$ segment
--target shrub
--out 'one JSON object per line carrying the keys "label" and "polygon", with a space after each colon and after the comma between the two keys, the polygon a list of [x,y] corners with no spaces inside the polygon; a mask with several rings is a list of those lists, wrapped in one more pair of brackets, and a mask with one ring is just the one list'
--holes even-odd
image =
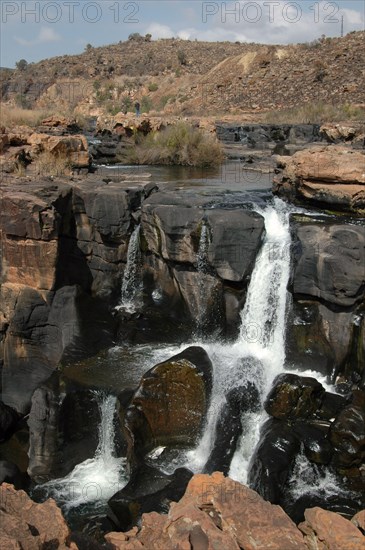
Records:
{"label": "shrub", "polygon": [[152,103],[151,99],[147,96],[142,96],[141,101],[141,112],[144,113],[148,113],[152,108]]}
{"label": "shrub", "polygon": [[158,84],[153,82],[148,85],[148,89],[150,92],[154,92],[158,90]]}
{"label": "shrub", "polygon": [[186,65],[187,63],[187,58],[185,52],[182,50],[178,50],[177,54],[179,63],[182,65]]}
{"label": "shrub", "polygon": [[181,122],[158,132],[152,132],[142,139],[130,156],[124,160],[129,163],[148,164],[198,166],[203,167],[216,165],[222,162],[224,157],[221,145],[213,136],[209,135],[198,129],[193,127],[186,123]]}
{"label": "shrub", "polygon": [[27,68],[28,64],[28,62],[24,59],[22,59],[15,63],[17,69],[21,71],[25,70]]}

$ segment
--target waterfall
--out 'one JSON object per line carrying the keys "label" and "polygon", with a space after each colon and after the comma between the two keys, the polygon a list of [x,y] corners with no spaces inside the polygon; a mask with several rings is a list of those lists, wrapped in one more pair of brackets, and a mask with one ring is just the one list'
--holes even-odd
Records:
{"label": "waterfall", "polygon": [[208,251],[210,243],[210,236],[209,227],[203,222],[201,227],[201,231],[197,255],[197,270],[199,275],[198,284],[198,309],[196,321],[197,331],[198,334],[204,334],[204,326],[206,322],[207,310],[207,293],[204,276],[208,271]]}
{"label": "waterfall", "polygon": [[237,345],[242,352],[242,356],[251,356],[257,358],[264,365],[264,384],[263,391],[268,390],[273,378],[283,369],[285,358],[285,339],[287,288],[290,272],[290,254],[291,242],[289,226],[289,208],[281,201],[276,199],[273,206],[268,206],[263,210],[256,210],[264,217],[266,235],[253,270],[244,308],[241,314],[241,327]]}
{"label": "waterfall", "polygon": [[141,275],[141,262],[140,239],[140,224],[134,230],[130,238],[127,254],[127,262],[123,277],[121,293],[121,302],[116,309],[125,311],[129,313],[135,313],[141,306],[141,292],[142,288]]}
{"label": "waterfall", "polygon": [[[241,315],[241,326],[237,341],[232,345],[216,343],[202,344],[211,358],[214,369],[214,383],[210,408],[204,433],[197,448],[187,453],[186,465],[194,471],[199,471],[204,465],[214,444],[216,422],[225,403],[225,396],[228,391],[247,382],[253,382],[259,390],[262,400],[269,389],[275,376],[283,371],[285,358],[285,324],[288,282],[290,273],[290,244],[289,217],[290,207],[280,200],[275,198],[273,203],[262,209],[255,210],[265,218],[265,237],[251,276],[246,302]],[[259,427],[261,420],[261,413],[247,413],[245,421],[246,430],[238,444],[231,466],[230,476],[242,482],[246,482],[249,461],[259,437]]]}
{"label": "waterfall", "polygon": [[116,397],[110,395],[105,397],[97,394],[100,412],[99,441],[94,458],[88,459],[78,465],[64,478],[55,479],[43,484],[42,488],[60,504],[67,511],[82,505],[93,504],[99,508],[103,507],[110,497],[123,487],[127,482],[125,471],[125,458],[115,457],[115,445],[114,441],[115,435],[114,420]]}

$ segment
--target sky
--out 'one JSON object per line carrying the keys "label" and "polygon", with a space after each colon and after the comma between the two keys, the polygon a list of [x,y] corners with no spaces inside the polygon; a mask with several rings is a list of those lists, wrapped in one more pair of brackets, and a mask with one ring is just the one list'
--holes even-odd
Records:
{"label": "sky", "polygon": [[356,30],[364,30],[365,14],[365,0],[339,0],[335,2],[324,0],[299,0],[295,2],[284,0],[201,1],[197,0],[48,0],[0,0],[1,16],[0,66],[12,68],[21,58],[33,63],[49,57],[82,53],[87,43],[95,47],[127,40],[130,34],[137,32],[143,35],[150,33],[153,41],[159,38],[179,37],[186,40],[229,41],[254,42],[272,44],[283,44],[313,41],[321,36],[341,36],[341,19],[343,18],[344,34]]}

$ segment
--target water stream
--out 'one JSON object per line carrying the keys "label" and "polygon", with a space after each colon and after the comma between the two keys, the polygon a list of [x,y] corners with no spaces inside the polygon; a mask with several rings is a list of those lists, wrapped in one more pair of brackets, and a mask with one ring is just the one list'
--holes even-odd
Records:
{"label": "water stream", "polygon": [[142,306],[141,289],[141,262],[140,239],[140,224],[134,230],[130,238],[127,254],[127,263],[125,268],[122,282],[121,297],[121,301],[116,309],[125,311],[129,313],[134,313]]}
{"label": "water stream", "polygon": [[115,433],[114,418],[117,398],[111,395],[106,396],[98,392],[96,396],[100,410],[99,443],[94,457],[79,464],[65,477],[47,482],[42,487],[48,495],[53,497],[67,512],[74,508],[92,504],[94,511],[98,506],[101,510],[109,498],[125,485],[127,481],[125,474],[125,458],[115,456]]}

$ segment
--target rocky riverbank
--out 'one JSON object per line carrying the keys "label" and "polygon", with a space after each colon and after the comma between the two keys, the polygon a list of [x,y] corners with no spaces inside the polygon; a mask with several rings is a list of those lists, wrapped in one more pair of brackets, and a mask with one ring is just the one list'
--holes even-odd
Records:
{"label": "rocky riverbank", "polygon": [[183,546],[187,548],[202,548],[217,547],[235,550],[241,548],[249,550],[263,549],[314,550],[320,548],[363,550],[365,541],[365,510],[361,511],[348,520],[338,514],[317,507],[306,509],[303,521],[296,525],[280,508],[264,500],[254,491],[217,472],[212,475],[196,475],[190,481],[183,497],[177,502],[172,502],[167,514],[150,513],[144,514],[141,524],[126,532],[109,532],[99,543],[80,533],[70,531],[55,503],[51,499],[42,504],[34,504],[23,491],[15,491],[11,485],[4,483],[0,486],[0,512],[1,518],[0,537],[0,547],[7,550],[12,548],[43,549],[52,546],[60,549],[105,548],[124,550],[147,547],[151,550],[167,550]]}

